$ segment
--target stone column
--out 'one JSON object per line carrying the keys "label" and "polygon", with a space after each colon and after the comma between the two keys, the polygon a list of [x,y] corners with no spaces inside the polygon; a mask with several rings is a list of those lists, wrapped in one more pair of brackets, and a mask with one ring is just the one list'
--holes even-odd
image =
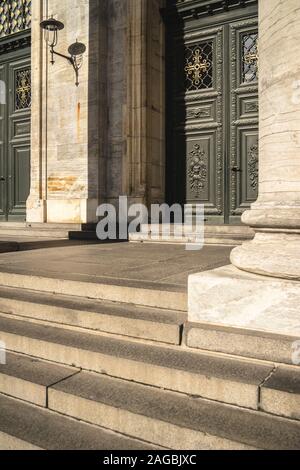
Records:
{"label": "stone column", "polygon": [[232,253],[231,260],[233,265],[244,271],[268,276],[300,280],[300,17],[299,0],[260,0],[259,11],[259,61],[260,89],[259,93],[260,111],[259,197],[256,203],[243,215],[243,222],[255,229],[256,235],[253,241],[235,249]]}
{"label": "stone column", "polygon": [[[258,200],[244,216],[242,221],[254,228],[256,235],[253,241],[233,250],[231,257],[232,265],[190,276],[188,292],[188,316],[191,327],[187,335],[187,342],[190,347],[274,360],[278,362],[292,363],[292,345],[300,336],[299,306],[300,302],[300,83],[300,11],[298,0],[260,0],[259,19],[259,45],[260,63],[259,67],[260,133],[259,178],[260,184]],[[280,335],[280,339],[270,345],[264,332]],[[249,332],[243,334],[235,328],[241,328]]]}

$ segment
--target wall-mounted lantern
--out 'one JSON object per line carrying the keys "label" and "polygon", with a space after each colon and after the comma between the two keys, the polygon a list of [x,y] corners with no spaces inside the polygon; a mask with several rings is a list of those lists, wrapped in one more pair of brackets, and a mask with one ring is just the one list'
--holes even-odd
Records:
{"label": "wall-mounted lantern", "polygon": [[77,40],[68,48],[69,56],[56,52],[54,48],[58,45],[58,32],[64,29],[64,24],[61,22],[53,18],[49,18],[49,19],[42,21],[40,25],[45,32],[45,40],[48,45],[50,49],[51,57],[51,63],[53,66],[55,62],[54,57],[55,55],[63,58],[67,60],[72,66],[75,72],[76,76],[76,86],[79,87],[79,71],[82,66],[83,62],[83,55],[86,51],[86,47],[83,43],[79,43]]}

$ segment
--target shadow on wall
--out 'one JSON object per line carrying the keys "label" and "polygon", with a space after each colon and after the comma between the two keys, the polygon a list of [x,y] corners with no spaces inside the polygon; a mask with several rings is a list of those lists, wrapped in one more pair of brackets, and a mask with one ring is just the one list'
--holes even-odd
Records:
{"label": "shadow on wall", "polygon": [[126,141],[124,130],[123,114],[127,96],[126,65],[126,38],[127,16],[127,0],[90,0],[89,52],[88,115],[88,135],[89,141],[88,146],[89,158],[88,164],[89,198],[96,198],[100,204],[110,200],[117,200],[122,191],[122,177],[124,152]]}

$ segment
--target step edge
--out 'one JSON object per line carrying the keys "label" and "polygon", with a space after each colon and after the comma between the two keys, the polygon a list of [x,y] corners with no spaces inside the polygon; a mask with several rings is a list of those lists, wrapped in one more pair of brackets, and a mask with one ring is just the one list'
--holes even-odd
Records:
{"label": "step edge", "polygon": [[[128,414],[131,414],[149,419],[155,421],[159,421],[173,426],[180,427],[179,422],[170,421],[157,416],[148,414],[146,415],[141,412],[135,411],[126,407],[119,407],[112,404],[105,403],[105,401],[100,401],[92,400],[86,397],[62,390],[54,389],[49,390],[51,398],[50,397],[49,404],[51,400],[55,402],[55,395],[60,395],[68,398],[72,400],[74,396],[83,402],[87,402],[96,407],[98,403],[106,409],[114,408],[116,410],[121,410]],[[215,407],[221,406],[229,410],[234,409],[243,413],[251,414],[257,418],[262,419],[264,418],[278,422],[280,421],[283,425],[295,427],[294,426],[299,424],[299,433],[300,431],[300,423],[281,416],[272,415],[262,411],[247,409],[221,402],[215,402],[215,401],[203,398],[198,398],[203,402]],[[225,429],[222,434],[214,433],[207,427],[201,425],[201,427],[189,427],[186,423],[182,424],[182,428],[201,433],[208,434],[215,437],[225,439],[228,434]],[[246,445],[250,444],[247,442],[236,435],[232,435],[229,440],[230,441]],[[259,442],[253,442],[250,445],[256,448],[259,448]],[[175,392],[168,391],[164,392],[171,395],[179,395]],[[191,400],[188,395],[185,400]],[[281,436],[278,436],[278,441],[281,441]],[[240,425],[242,425],[243,418],[242,416]]]}
{"label": "step edge", "polygon": [[[25,298],[22,298],[22,292],[18,289],[0,286],[0,303],[2,299],[9,301],[30,305],[31,304],[48,308],[53,308],[71,311],[78,313],[86,313],[98,315],[104,315],[110,317],[119,317],[147,322],[148,323],[162,323],[181,326],[187,320],[187,316],[181,311],[175,310],[159,309],[155,307],[149,307],[123,302],[116,302],[98,299],[91,299],[84,297],[76,296],[68,296],[64,294],[51,294],[50,292],[36,291],[28,289],[24,289]],[[100,308],[98,311],[83,305],[78,304],[87,301]],[[19,293],[20,297],[8,294],[2,291],[6,289],[10,289]],[[125,308],[134,311],[127,314],[121,310]],[[107,312],[106,309],[115,309],[116,311]],[[156,318],[153,320],[151,316],[154,312]],[[146,316],[146,310],[148,310],[149,316]],[[176,318],[172,319],[173,314],[175,318],[181,316],[182,318]],[[30,295],[36,298],[30,299]],[[6,314],[11,312],[2,312]]]}
{"label": "step edge", "polygon": [[[100,403],[100,405],[107,410],[107,414],[111,410],[117,410],[122,412],[126,415],[128,419],[133,416],[136,418],[147,422],[147,424],[152,423],[159,423],[159,425],[168,426],[172,426],[173,429],[183,432],[186,430],[189,432],[201,434],[206,437],[208,436],[213,439],[220,439],[228,443],[235,445],[241,445],[251,449],[256,449],[257,447],[250,446],[244,443],[208,432],[201,429],[197,430],[188,427],[184,425],[175,424],[171,422],[162,420],[161,419],[137,413],[124,409],[117,408],[106,404]],[[49,407],[57,413],[61,413],[68,416],[67,411],[56,404],[50,402],[58,399],[54,395],[64,396],[68,394],[54,390],[50,392]],[[90,421],[87,417],[77,412],[77,418],[84,422],[93,424],[97,426],[117,432],[116,428],[110,428],[104,423]],[[129,429],[120,431],[120,425],[119,428],[119,432],[124,433],[134,439],[138,438],[132,431],[132,435]],[[86,403],[94,404],[95,402],[80,397],[76,397],[77,400]],[[154,445],[159,444],[153,436],[150,440]],[[168,447],[179,450],[174,448],[170,443]],[[162,445],[167,446],[167,443],[163,442]]]}
{"label": "step edge", "polygon": [[[252,370],[257,369],[264,375],[257,380],[257,374],[251,372],[251,377],[255,376],[255,381],[250,382],[250,376],[245,381],[232,380],[232,374],[228,373],[224,373],[217,375],[212,375],[216,378],[223,379],[229,377],[232,382],[241,383],[257,386],[266,378],[274,367],[272,364],[258,364],[245,360],[233,357],[227,358],[217,353],[213,355],[185,350],[183,351],[179,348],[176,349],[170,346],[147,344],[133,342],[126,339],[117,339],[108,337],[108,342],[115,342],[115,347],[117,350],[120,342],[123,346],[136,347],[141,350],[146,348],[149,352],[153,347],[157,352],[163,353],[172,352],[173,354],[187,354],[197,362],[201,359],[205,362],[208,358],[216,364],[219,362],[223,364],[227,361],[230,365],[230,369],[235,370],[237,366],[243,367],[247,367]],[[0,332],[18,338],[26,338],[32,341],[49,344],[71,349],[87,351],[93,354],[97,354],[109,358],[143,364],[164,369],[175,370],[179,372],[186,372],[195,376],[204,375],[212,369],[210,365],[208,370],[203,367],[200,371],[191,370],[176,367],[172,364],[166,365],[155,362],[150,360],[146,361],[141,359],[138,351],[132,355],[115,355],[115,351],[96,350],[89,348],[74,346],[74,344],[67,344],[60,342],[54,341],[53,338],[41,339],[35,335],[23,334],[13,331],[2,331],[0,328]],[[64,331],[64,339],[68,333],[72,335],[73,331],[61,328],[57,328]],[[28,327],[25,322],[17,320],[9,320],[10,323],[21,323]],[[42,325],[34,325],[49,331],[49,328]],[[86,335],[95,336],[90,333],[83,333]],[[4,317],[4,322],[7,320]]]}
{"label": "step edge", "polygon": [[[15,403],[20,407],[24,409],[29,409],[33,411],[39,412],[43,415],[47,415],[55,421],[55,419],[63,420],[67,423],[71,423],[79,425],[82,429],[89,430],[95,430],[114,437],[118,439],[124,439],[135,444],[139,444],[141,450],[142,446],[146,446],[146,449],[152,450],[157,449],[165,449],[161,447],[154,447],[153,443],[144,441],[137,438],[132,438],[123,434],[111,430],[96,426],[91,423],[87,423],[81,420],[55,412],[48,408],[43,408],[23,401],[15,398],[6,397],[0,394],[0,400],[5,399],[3,400],[12,404]],[[0,427],[0,434],[2,432],[7,435],[22,440],[22,438],[10,432],[6,431],[2,431]],[[23,442],[30,444],[35,445],[28,441]]]}

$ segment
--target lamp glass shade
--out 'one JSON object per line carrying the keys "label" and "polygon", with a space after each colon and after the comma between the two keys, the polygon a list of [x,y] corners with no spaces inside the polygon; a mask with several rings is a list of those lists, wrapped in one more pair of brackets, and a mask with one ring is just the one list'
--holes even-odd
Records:
{"label": "lamp glass shade", "polygon": [[49,32],[56,32],[61,30],[64,29],[64,25],[63,23],[59,21],[54,19],[55,18],[52,18],[45,20],[40,23],[40,27],[45,30]]}

